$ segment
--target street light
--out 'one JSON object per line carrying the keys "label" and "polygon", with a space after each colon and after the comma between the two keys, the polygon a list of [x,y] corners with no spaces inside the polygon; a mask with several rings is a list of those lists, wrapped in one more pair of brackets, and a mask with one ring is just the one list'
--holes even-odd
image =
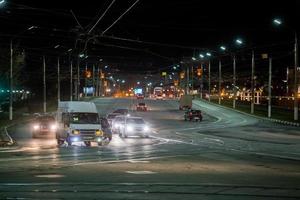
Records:
{"label": "street light", "polygon": [[191,60],[196,61],[196,58],[194,57],[191,58],[193,59]]}
{"label": "street light", "polygon": [[[10,41],[10,96],[9,101],[10,99],[9,110],[9,120],[12,120],[13,118],[13,92],[12,94],[13,88],[13,40],[20,35],[29,30],[31,30],[35,28],[37,28],[37,26],[32,26],[13,36]],[[4,3],[6,1],[2,0],[0,1],[0,5]]]}
{"label": "street light", "polygon": [[0,5],[4,4],[5,2],[5,0],[0,0]]}
{"label": "street light", "polygon": [[238,38],[238,40],[237,38],[235,42],[239,45],[242,45],[243,43],[243,41],[242,40]]}
{"label": "street light", "polygon": [[220,46],[220,48],[222,51],[226,51],[226,47],[224,46]]}
{"label": "street light", "polygon": [[204,58],[204,55],[203,54],[199,54],[200,59],[201,58]]}
{"label": "street light", "polygon": [[[288,28],[291,29],[293,31],[295,36],[294,41],[294,119],[295,121],[298,120],[298,98],[298,82],[297,78],[298,74],[298,42],[297,33],[296,29],[294,29]],[[273,21],[274,24],[280,26],[278,25],[282,25],[282,21],[278,18],[275,18]]]}
{"label": "street light", "polygon": [[274,24],[277,25],[281,25],[282,24],[282,20],[278,18],[275,18],[273,21]]}
{"label": "street light", "polygon": [[210,52],[207,52],[206,54],[209,58],[212,54]]}

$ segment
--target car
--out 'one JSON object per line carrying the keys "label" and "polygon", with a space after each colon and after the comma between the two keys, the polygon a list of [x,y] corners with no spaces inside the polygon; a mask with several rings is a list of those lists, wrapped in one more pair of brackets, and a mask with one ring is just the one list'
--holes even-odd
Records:
{"label": "car", "polygon": [[119,113],[109,113],[106,118],[111,128],[112,124],[112,122],[115,117],[121,114]]}
{"label": "car", "polygon": [[136,105],[136,110],[139,111],[147,111],[148,110],[147,105],[143,102],[141,102]]}
{"label": "car", "polygon": [[138,99],[144,99],[144,95],[142,94],[137,94],[136,97]]}
{"label": "car", "polygon": [[56,121],[54,117],[50,115],[43,115],[39,116],[36,116],[32,124],[32,136],[33,138],[37,138],[39,136],[53,134],[55,134],[57,130],[57,125]]}
{"label": "car", "polygon": [[187,121],[187,120],[192,121],[199,121],[201,122],[203,118],[202,115],[201,110],[192,110],[190,109],[186,111],[184,115],[184,120]]}
{"label": "car", "polygon": [[136,136],[149,137],[150,129],[149,127],[141,117],[126,117],[124,121],[124,124],[121,125],[119,129],[119,136],[125,138],[126,138],[129,136]]}
{"label": "car", "polygon": [[111,129],[112,133],[117,134],[118,134],[120,130],[120,126],[124,124],[126,116],[124,115],[118,115],[120,116],[116,116],[112,121]]}
{"label": "car", "polygon": [[129,110],[125,108],[120,108],[122,109],[118,109],[112,112],[114,113],[118,113],[122,115],[128,115],[129,117]]}
{"label": "car", "polygon": [[162,94],[158,94],[157,96],[156,94],[156,100],[164,100],[164,98]]}

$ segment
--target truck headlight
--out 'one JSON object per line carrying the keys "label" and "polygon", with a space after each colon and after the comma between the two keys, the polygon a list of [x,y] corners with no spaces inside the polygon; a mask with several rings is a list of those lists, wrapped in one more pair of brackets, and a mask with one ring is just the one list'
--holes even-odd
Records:
{"label": "truck headlight", "polygon": [[131,132],[133,131],[133,127],[129,125],[127,126],[126,127],[126,131]]}
{"label": "truck headlight", "polygon": [[34,124],[36,125],[33,125],[33,129],[36,130],[38,130],[40,126],[38,124]]}
{"label": "truck headlight", "polygon": [[75,135],[81,134],[80,133],[80,131],[78,130],[74,130],[71,132]]}
{"label": "truck headlight", "polygon": [[57,129],[57,125],[56,124],[52,124],[50,127],[51,130],[54,131]]}
{"label": "truck headlight", "polygon": [[96,130],[95,133],[96,136],[102,136],[103,135],[103,131],[101,130]]}
{"label": "truck headlight", "polygon": [[144,126],[144,131],[147,132],[151,129],[147,126]]}

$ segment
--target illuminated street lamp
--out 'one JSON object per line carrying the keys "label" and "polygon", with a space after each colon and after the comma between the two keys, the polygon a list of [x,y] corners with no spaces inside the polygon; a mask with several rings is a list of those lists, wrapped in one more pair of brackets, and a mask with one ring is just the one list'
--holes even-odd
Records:
{"label": "illuminated street lamp", "polygon": [[274,24],[277,25],[281,25],[282,24],[282,20],[278,18],[275,18],[273,21]]}
{"label": "illuminated street lamp", "polygon": [[5,2],[5,0],[0,0],[0,5],[4,4]]}
{"label": "illuminated street lamp", "polygon": [[226,47],[222,45],[221,47],[220,45],[220,49],[223,51],[226,51]]}
{"label": "illuminated street lamp", "polygon": [[196,58],[194,57],[191,58],[193,59],[191,60],[196,61]]}
{"label": "illuminated street lamp", "polygon": [[200,59],[201,58],[202,58],[206,57],[202,54],[199,54]]}
{"label": "illuminated street lamp", "polygon": [[207,51],[206,56],[211,57],[212,55],[209,51],[208,53]]}
{"label": "illuminated street lamp", "polygon": [[235,40],[236,44],[241,45],[243,44],[243,41],[239,38]]}

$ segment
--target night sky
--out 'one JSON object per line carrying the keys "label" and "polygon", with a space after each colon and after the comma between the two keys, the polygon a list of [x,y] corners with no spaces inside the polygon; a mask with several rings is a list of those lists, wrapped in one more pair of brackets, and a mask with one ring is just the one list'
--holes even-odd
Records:
{"label": "night sky", "polygon": [[[294,31],[299,29],[299,1],[294,0],[288,1],[260,1],[256,0],[238,1],[221,1],[213,0],[209,1],[185,0],[140,0],[127,14],[102,36],[90,40],[84,49],[86,39],[102,33],[108,27],[127,9],[133,4],[136,0],[116,0],[99,24],[88,34],[89,30],[112,1],[108,0],[102,1],[49,1],[7,0],[6,4],[0,9],[1,37],[0,41],[3,48],[9,48],[9,40],[12,36],[21,32],[31,26],[37,26],[37,29],[26,31],[15,39],[18,48],[25,49],[27,56],[28,74],[34,74],[34,69],[41,65],[41,57],[45,55],[50,66],[55,64],[56,56],[61,56],[63,65],[67,67],[70,56],[67,49],[73,49],[73,55],[83,51],[90,57],[85,61],[90,65],[103,59],[103,65],[113,66],[114,70],[124,73],[136,73],[157,72],[184,59],[199,55],[199,53],[208,51],[213,52],[213,64],[222,56],[226,65],[230,65],[230,58],[226,58],[219,51],[219,45],[226,45],[230,52],[236,52],[240,60],[238,70],[248,73],[251,50],[255,49],[258,59],[261,53],[268,53],[279,59],[274,64],[278,74],[282,73],[282,70],[293,63],[292,55]],[[282,27],[276,27],[271,24],[274,17],[280,17],[283,21]],[[238,37],[244,40],[244,45],[238,48],[234,44],[234,40]],[[78,19],[80,27],[72,15],[71,9]],[[265,65],[263,63],[260,69],[264,70]],[[232,72],[225,68],[224,72]],[[60,47],[55,49],[56,44]]]}

